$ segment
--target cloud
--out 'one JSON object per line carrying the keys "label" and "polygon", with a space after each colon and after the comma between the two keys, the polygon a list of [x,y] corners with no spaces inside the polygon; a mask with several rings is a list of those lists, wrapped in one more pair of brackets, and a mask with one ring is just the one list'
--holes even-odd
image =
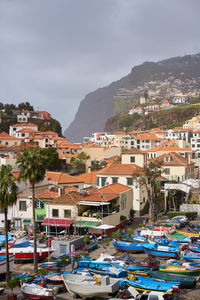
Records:
{"label": "cloud", "polygon": [[199,0],[178,0],[174,1],[142,0],[56,0],[1,0],[0,5],[0,81],[1,85],[0,101],[14,103],[29,100],[37,108],[48,110],[56,119],[60,120],[64,130],[73,119],[79,104],[86,94],[115,80],[127,74],[133,66],[148,60],[159,60],[168,57],[200,52],[199,29],[200,25],[199,14],[200,4]]}

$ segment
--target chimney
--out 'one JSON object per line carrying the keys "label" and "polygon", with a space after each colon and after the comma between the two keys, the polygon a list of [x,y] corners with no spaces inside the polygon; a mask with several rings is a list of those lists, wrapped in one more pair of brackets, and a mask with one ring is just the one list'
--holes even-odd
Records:
{"label": "chimney", "polygon": [[65,191],[65,187],[62,186],[58,188],[58,195],[60,196],[64,195]]}

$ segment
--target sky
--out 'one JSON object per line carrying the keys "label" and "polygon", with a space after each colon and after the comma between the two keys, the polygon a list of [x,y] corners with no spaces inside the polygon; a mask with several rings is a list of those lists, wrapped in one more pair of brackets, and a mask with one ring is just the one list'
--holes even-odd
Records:
{"label": "sky", "polygon": [[63,132],[74,118],[81,100],[90,92],[107,85],[130,73],[132,67],[147,61],[158,61],[162,59],[189,54],[200,53],[200,40],[199,36],[200,20],[200,0],[60,0],[0,0],[0,102],[17,104],[21,102],[29,101],[34,106],[35,110],[48,110],[52,116],[61,122]]}

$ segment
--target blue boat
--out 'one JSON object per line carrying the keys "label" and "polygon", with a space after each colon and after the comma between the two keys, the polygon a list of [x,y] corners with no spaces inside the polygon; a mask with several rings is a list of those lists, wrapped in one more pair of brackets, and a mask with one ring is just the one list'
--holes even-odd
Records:
{"label": "blue boat", "polygon": [[161,246],[157,243],[153,244],[149,244],[145,243],[147,244],[143,244],[143,248],[145,252],[146,253],[151,256],[154,256],[162,258],[179,258],[179,249],[177,247]]}
{"label": "blue boat", "polygon": [[169,259],[168,264],[168,265],[179,266],[186,266],[191,267],[200,268],[200,262],[185,262],[174,260],[170,261]]}
{"label": "blue boat", "polygon": [[120,278],[120,288],[124,288],[128,286],[132,286],[137,290],[140,292],[149,291],[158,291],[163,292],[168,294],[172,294],[175,289],[177,292],[180,285],[180,282],[167,282],[163,280],[160,280],[142,276],[139,276],[129,275],[128,278]]}
{"label": "blue boat", "polygon": [[115,240],[113,240],[112,243],[116,250],[119,251],[134,253],[144,252],[142,251],[144,251],[143,247],[143,243],[137,242],[139,243],[133,242],[126,242]]}
{"label": "blue boat", "polygon": [[183,257],[185,260],[200,262],[200,253],[196,253],[190,252],[189,253],[185,253]]}
{"label": "blue boat", "polygon": [[92,274],[98,274],[103,276],[108,275],[112,277],[119,278],[127,276],[127,271],[123,270],[125,269],[120,269],[113,266],[110,266],[105,268],[100,268],[96,269],[94,268],[87,270]]}

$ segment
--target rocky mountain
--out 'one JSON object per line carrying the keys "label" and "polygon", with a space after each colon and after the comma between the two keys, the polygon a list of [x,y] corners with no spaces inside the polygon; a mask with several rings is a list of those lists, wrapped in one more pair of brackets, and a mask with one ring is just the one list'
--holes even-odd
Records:
{"label": "rocky mountain", "polygon": [[113,98],[120,88],[132,89],[140,85],[144,85],[144,83],[153,80],[164,80],[170,76],[176,76],[176,78],[185,79],[187,78],[192,79],[200,76],[200,54],[195,55],[188,55],[181,57],[176,57],[157,62],[146,62],[141,65],[133,67],[130,74],[117,81],[112,83],[108,86],[97,90],[88,94],[81,102],[74,120],[67,129],[64,134],[68,139],[75,142],[79,141],[80,142],[84,136],[90,136],[93,132],[104,131],[106,120],[113,116]]}

